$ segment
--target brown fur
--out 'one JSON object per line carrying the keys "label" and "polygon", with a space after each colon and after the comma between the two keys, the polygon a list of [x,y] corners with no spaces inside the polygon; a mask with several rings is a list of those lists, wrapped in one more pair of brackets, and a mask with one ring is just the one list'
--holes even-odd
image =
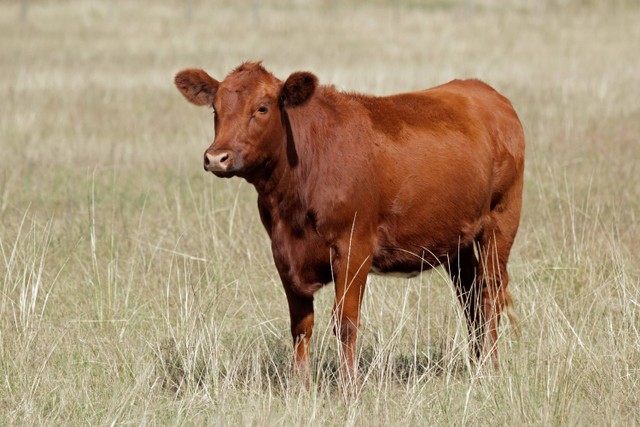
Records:
{"label": "brown fur", "polygon": [[[355,345],[362,298],[368,272],[413,274],[443,264],[451,276],[467,320],[472,355],[478,362],[486,355],[497,365],[497,327],[504,308],[511,318],[511,297],[508,291],[507,263],[520,218],[524,163],[524,137],[522,127],[510,102],[490,87],[477,80],[454,81],[428,90],[383,97],[344,93],[327,86],[319,86],[313,73],[293,73],[284,83],[265,70],[260,63],[245,63],[225,78],[212,94],[217,118],[215,140],[205,153],[205,168],[222,177],[240,176],[256,186],[260,216],[272,243],[273,256],[288,299],[296,366],[306,372],[309,364],[309,340],[313,331],[313,293],[328,282],[335,282],[336,300],[334,307],[335,328],[342,341],[343,371],[347,379],[355,378]],[[185,70],[176,77],[177,88],[192,102],[201,103],[201,83],[209,81],[196,70]]]}

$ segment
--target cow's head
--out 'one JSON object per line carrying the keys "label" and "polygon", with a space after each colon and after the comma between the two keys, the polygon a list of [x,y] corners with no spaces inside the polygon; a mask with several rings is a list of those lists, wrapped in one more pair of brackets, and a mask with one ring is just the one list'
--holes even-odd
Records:
{"label": "cow's head", "polygon": [[260,63],[244,63],[228,75],[223,81],[219,82],[200,69],[189,69],[179,72],[175,78],[175,84],[182,94],[193,104],[213,106],[214,112],[215,137],[213,142],[204,155],[204,169],[220,177],[240,176],[250,179],[271,168],[285,150],[286,132],[282,113],[285,108],[294,108],[308,102],[317,87],[317,79],[313,74],[306,72],[292,73],[284,83],[263,68]]}

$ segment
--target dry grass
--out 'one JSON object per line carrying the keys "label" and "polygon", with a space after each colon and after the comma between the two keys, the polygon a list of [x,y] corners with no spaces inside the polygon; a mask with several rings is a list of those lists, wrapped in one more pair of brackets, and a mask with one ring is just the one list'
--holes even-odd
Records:
{"label": "dry grass", "polygon": [[[640,8],[629,0],[599,4],[587,1],[473,1],[471,10],[462,1],[444,0],[425,6],[419,1],[342,4],[334,1],[213,2],[108,2],[80,1],[30,2],[23,21],[18,3],[0,2],[0,398],[0,425],[212,424],[417,425],[465,424],[476,425],[632,425],[640,423],[640,270],[637,246],[640,236],[639,144]],[[511,98],[525,125],[528,143],[524,214],[511,265],[512,286],[523,333],[518,341],[505,326],[501,343],[502,367],[496,372],[467,372],[465,329],[449,284],[438,271],[410,281],[373,278],[367,291],[360,342],[363,389],[358,399],[343,400],[336,386],[336,343],[330,326],[331,287],[318,293],[314,356],[314,384],[309,392],[301,391],[289,375],[290,348],[286,301],[270,257],[269,242],[259,223],[253,189],[238,180],[217,180],[201,171],[201,156],[212,137],[212,120],[206,110],[189,107],[172,86],[172,74],[185,66],[200,66],[220,77],[245,59],[260,59],[281,78],[298,69],[312,69],[322,81],[346,89],[383,94],[431,86],[458,77],[481,77]]]}

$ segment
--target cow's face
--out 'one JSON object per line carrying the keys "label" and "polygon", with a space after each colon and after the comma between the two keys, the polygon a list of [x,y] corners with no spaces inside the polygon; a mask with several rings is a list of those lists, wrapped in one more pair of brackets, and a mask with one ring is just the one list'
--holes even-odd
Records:
{"label": "cow's face", "polygon": [[294,73],[283,83],[268,72],[258,63],[245,63],[228,75],[223,81],[219,82],[200,69],[190,69],[182,71],[175,76],[175,84],[183,95],[191,102],[197,105],[211,105],[214,110],[215,139],[204,155],[204,169],[220,177],[242,176],[250,180],[273,167],[284,151],[286,135],[282,112],[284,108],[293,108],[303,104],[312,96],[317,85],[317,79],[313,74],[304,72]]}

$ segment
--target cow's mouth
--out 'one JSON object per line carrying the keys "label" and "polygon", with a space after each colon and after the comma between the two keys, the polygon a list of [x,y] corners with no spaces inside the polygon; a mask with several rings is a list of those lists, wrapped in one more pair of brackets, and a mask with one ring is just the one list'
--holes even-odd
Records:
{"label": "cow's mouth", "polygon": [[231,171],[211,171],[216,177],[223,178],[231,178],[231,177],[235,176],[235,172]]}

